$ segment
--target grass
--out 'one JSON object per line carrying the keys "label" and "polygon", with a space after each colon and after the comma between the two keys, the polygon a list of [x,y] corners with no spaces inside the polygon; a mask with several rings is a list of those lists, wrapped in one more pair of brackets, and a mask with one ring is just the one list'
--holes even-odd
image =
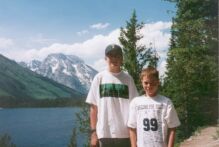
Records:
{"label": "grass", "polygon": [[197,130],[193,132],[191,136],[196,136],[200,135],[202,129],[203,131],[203,129],[207,127],[205,126],[201,126],[203,127],[199,127],[196,129]]}

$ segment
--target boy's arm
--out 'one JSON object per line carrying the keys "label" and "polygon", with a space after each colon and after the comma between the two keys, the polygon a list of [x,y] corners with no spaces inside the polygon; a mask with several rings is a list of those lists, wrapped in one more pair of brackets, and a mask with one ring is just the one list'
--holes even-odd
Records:
{"label": "boy's arm", "polygon": [[169,128],[169,134],[168,143],[168,147],[174,147],[174,142],[175,138],[176,128]]}
{"label": "boy's arm", "polygon": [[137,138],[136,129],[134,128],[129,128],[130,139],[131,143],[131,147],[137,147]]}
{"label": "boy's arm", "polygon": [[91,147],[96,147],[98,142],[98,140],[96,132],[97,115],[97,106],[92,104],[90,106],[90,127],[92,131],[91,134]]}

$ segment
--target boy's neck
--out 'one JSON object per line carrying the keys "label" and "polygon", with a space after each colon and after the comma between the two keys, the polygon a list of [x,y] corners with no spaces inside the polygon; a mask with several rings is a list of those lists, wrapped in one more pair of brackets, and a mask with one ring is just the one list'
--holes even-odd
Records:
{"label": "boy's neck", "polygon": [[157,93],[152,95],[145,94],[146,98],[147,96],[153,98],[157,96],[158,94]]}
{"label": "boy's neck", "polygon": [[108,68],[108,71],[112,73],[120,73],[121,72],[121,68],[117,68],[113,69],[112,68]]}

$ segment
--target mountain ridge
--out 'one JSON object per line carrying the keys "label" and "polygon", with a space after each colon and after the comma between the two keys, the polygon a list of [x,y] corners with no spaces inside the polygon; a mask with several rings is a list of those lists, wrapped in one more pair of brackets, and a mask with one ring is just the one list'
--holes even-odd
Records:
{"label": "mountain ridge", "polygon": [[18,64],[22,65],[24,67],[28,68],[33,71],[43,76],[53,80],[57,82],[73,89],[82,93],[87,94],[90,87],[92,81],[94,77],[97,73],[97,71],[90,66],[85,63],[82,59],[75,55],[66,55],[62,53],[52,53],[54,54],[49,54],[45,59],[41,61],[37,60],[33,60],[28,63],[22,62]]}
{"label": "mountain ridge", "polygon": [[67,98],[73,98],[78,99],[84,97],[85,95],[58,83],[52,80],[42,76],[28,69],[21,66],[17,63],[15,61],[11,60],[0,54],[0,97],[3,98],[3,97],[16,98],[42,99],[46,99]]}

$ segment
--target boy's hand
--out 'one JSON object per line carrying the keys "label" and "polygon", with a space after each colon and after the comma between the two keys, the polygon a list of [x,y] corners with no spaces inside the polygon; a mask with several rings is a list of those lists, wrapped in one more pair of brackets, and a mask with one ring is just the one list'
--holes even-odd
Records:
{"label": "boy's hand", "polygon": [[91,147],[98,147],[98,140],[96,132],[93,132],[91,135]]}

